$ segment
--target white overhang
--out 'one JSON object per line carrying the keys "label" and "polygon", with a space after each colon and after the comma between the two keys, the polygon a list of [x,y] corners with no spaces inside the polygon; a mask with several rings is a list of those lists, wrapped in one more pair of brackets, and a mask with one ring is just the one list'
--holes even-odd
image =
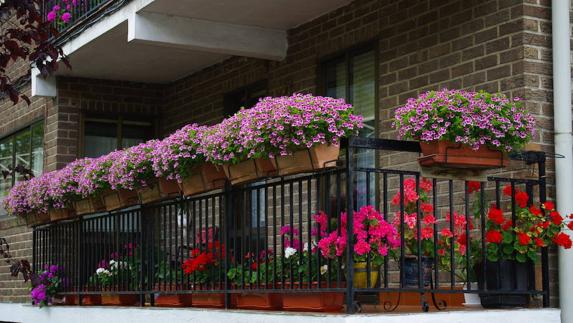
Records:
{"label": "white overhang", "polygon": [[[288,47],[286,31],[347,4],[352,0],[275,0],[271,1],[249,0],[132,0],[118,10],[102,18],[63,44],[63,50],[70,60],[72,70],[62,67],[55,75],[155,83],[169,83],[233,56],[241,56],[281,61],[286,55]],[[36,79],[33,83],[38,85],[32,95],[53,96],[53,80]],[[31,78],[39,78],[36,72]]]}

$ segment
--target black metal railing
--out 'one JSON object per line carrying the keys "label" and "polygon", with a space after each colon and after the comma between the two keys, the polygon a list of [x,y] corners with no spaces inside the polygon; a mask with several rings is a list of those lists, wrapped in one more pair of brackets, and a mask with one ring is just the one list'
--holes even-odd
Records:
{"label": "black metal railing", "polygon": [[[79,24],[88,20],[99,12],[103,8],[116,2],[112,0],[78,0],[76,6],[71,6],[71,10],[67,10],[71,14],[71,18],[67,23],[60,20],[53,22],[53,26],[60,36],[61,35],[74,28]],[[57,5],[62,7],[62,1],[58,0],[47,0],[43,2],[42,12],[46,20],[49,12]]]}
{"label": "black metal railing", "polygon": [[[527,204],[546,200],[545,157],[543,153],[516,154],[512,156],[537,169],[537,178],[490,177],[477,188],[462,180],[436,179],[425,180],[418,171],[357,166],[356,153],[360,150],[419,152],[417,143],[375,139],[352,138],[345,142],[345,165],[297,176],[269,178],[253,184],[238,186],[226,185],[225,189],[187,198],[181,198],[110,213],[94,215],[34,228],[33,237],[33,266],[36,271],[50,264],[60,265],[64,271],[64,294],[77,296],[82,305],[82,296],[116,294],[139,295],[139,304],[153,304],[160,295],[220,293],[226,308],[236,307],[235,296],[255,293],[289,295],[328,292],[344,301],[347,312],[355,312],[361,303],[373,301],[391,312],[400,304],[400,296],[406,293],[420,294],[424,311],[432,304],[440,310],[448,306],[439,295],[470,293],[484,295],[525,296],[542,295],[544,307],[549,305],[548,255],[545,247],[540,254],[540,267],[527,262],[527,286],[494,287],[486,273],[491,265],[486,256],[485,226],[487,210],[492,203],[507,210],[508,219],[516,220],[516,190],[527,192],[530,197]],[[317,244],[327,232],[343,232],[343,213],[347,216],[346,231],[353,232],[353,215],[362,207],[369,204],[380,212],[386,221],[396,224],[401,246],[388,252],[381,263],[367,255],[365,270],[354,269],[353,239],[349,237],[337,258],[323,257]],[[184,273],[183,266],[189,258],[206,260],[193,264],[201,268],[192,274]],[[439,240],[446,228],[461,242],[443,245]],[[317,229],[315,214],[323,211],[327,218],[323,230]],[[110,272],[108,280],[95,278],[99,267]],[[418,198],[408,205],[412,187]],[[436,220],[426,223],[422,213],[431,215]],[[503,194],[506,186],[511,188],[511,194]],[[535,274],[536,270],[542,272],[540,282]],[[414,228],[409,234],[407,226]]]}

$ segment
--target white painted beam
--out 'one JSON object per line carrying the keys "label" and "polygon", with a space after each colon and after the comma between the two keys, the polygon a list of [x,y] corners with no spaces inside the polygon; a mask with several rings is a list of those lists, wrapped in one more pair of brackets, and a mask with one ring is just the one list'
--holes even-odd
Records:
{"label": "white painted beam", "polygon": [[267,59],[272,60],[281,60],[285,58],[288,45],[286,31],[203,20],[199,19],[165,15],[156,13],[149,13],[139,12],[129,17],[128,38],[129,42],[171,47],[206,52]]}
{"label": "white painted beam", "polygon": [[57,97],[57,92],[56,79],[53,75],[46,78],[42,77],[39,70],[35,67],[31,69],[31,93],[32,97]]}

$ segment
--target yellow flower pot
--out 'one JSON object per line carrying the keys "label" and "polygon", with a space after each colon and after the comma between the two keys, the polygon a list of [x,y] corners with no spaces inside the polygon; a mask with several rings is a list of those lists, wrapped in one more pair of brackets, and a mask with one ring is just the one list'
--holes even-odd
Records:
{"label": "yellow flower pot", "polygon": [[367,262],[361,262],[357,263],[354,263],[353,270],[354,268],[354,273],[353,284],[354,288],[374,288],[377,283],[379,275],[379,268],[374,267],[372,263],[370,265],[370,285],[368,285],[368,281]]}

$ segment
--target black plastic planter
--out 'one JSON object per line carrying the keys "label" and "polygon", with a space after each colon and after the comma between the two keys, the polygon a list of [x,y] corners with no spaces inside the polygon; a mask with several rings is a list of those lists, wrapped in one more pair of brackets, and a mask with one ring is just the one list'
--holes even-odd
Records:
{"label": "black plastic planter", "polygon": [[[419,280],[418,259],[417,257],[405,257],[404,262],[404,274],[405,282],[404,286],[411,287],[419,287],[418,280]],[[422,277],[424,282],[423,286],[426,287],[430,285],[432,280],[432,272],[433,258],[426,257],[422,257],[422,262],[421,260],[423,270]]]}
{"label": "black plastic planter", "polygon": [[[489,262],[486,264],[485,287],[481,273],[478,273],[478,280],[481,290],[494,291],[508,291],[517,292],[521,291],[526,292],[531,289],[529,283],[534,274],[533,267],[530,262],[522,263],[515,261],[504,260],[497,262]],[[480,294],[481,303],[484,308],[499,308],[526,307],[529,305],[530,295],[526,293],[522,294],[500,294]],[[478,265],[478,271],[482,271],[482,266]]]}

